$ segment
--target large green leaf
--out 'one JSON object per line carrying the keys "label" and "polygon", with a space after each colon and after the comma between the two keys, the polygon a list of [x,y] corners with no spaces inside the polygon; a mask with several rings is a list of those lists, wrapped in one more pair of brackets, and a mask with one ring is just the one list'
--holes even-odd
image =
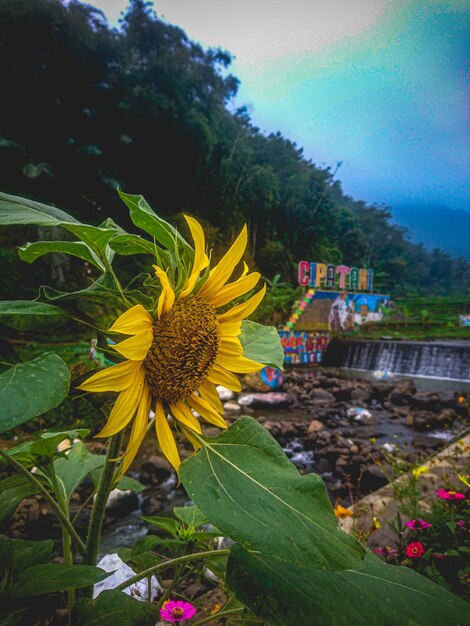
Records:
{"label": "large green leaf", "polygon": [[21,539],[0,539],[0,578],[4,578],[6,571],[10,581],[14,581],[22,570],[37,564],[46,563],[51,559],[54,542],[52,539],[40,541],[33,541]]}
{"label": "large green leaf", "polygon": [[24,198],[0,192],[0,224],[5,225],[33,224],[47,226],[66,225],[63,223],[72,224],[80,224],[77,220],[62,210],[37,202]]}
{"label": "large green leaf", "polygon": [[75,442],[72,448],[66,455],[56,459],[54,465],[56,476],[63,482],[66,497],[69,498],[75,490],[92,470],[103,465],[103,457],[91,453],[83,442]]}
{"label": "large green leaf", "polygon": [[170,250],[174,249],[176,241],[183,249],[190,249],[190,246],[175,228],[156,214],[148,204],[142,195],[134,195],[128,194],[118,191],[121,198],[129,209],[130,216],[133,223],[138,227],[153,236],[155,240]]}
{"label": "large green leaf", "polygon": [[374,555],[368,554],[361,569],[330,572],[300,567],[280,561],[272,556],[250,553],[240,545],[234,545],[227,564],[227,583],[238,598],[254,611],[256,615],[273,626],[297,626],[303,624],[310,626],[467,626],[470,622],[470,605],[442,587],[404,566],[387,565]]}
{"label": "large green leaf", "polygon": [[64,224],[63,226],[85,243],[102,259],[112,260],[113,252],[108,245],[111,239],[120,232],[115,228],[104,228],[83,224]]}
{"label": "large green leaf", "polygon": [[185,524],[192,527],[196,528],[208,522],[206,515],[201,512],[198,507],[191,505],[193,506],[174,507],[173,510],[174,515]]}
{"label": "large green leaf", "polygon": [[128,234],[118,235],[111,240],[110,245],[113,250],[119,254],[123,255],[146,254],[154,256],[156,248],[154,243],[143,238],[138,235]]}
{"label": "large green leaf", "polygon": [[46,327],[57,327],[64,323],[69,317],[68,313],[61,308],[50,304],[35,301],[17,300],[12,301],[0,301],[0,321],[13,328],[20,330],[34,330]]}
{"label": "large green leaf", "polygon": [[37,461],[37,457],[41,457],[42,461],[46,462],[58,454],[57,449],[58,445],[66,439],[73,440],[77,438],[84,439],[89,433],[89,429],[73,429],[67,430],[42,433],[39,438],[21,443],[7,451],[12,457],[26,465],[33,464]]}
{"label": "large green leaf", "polygon": [[245,357],[282,370],[283,369],[284,353],[277,330],[273,327],[262,325],[249,320],[244,320],[242,323],[240,338],[243,349],[243,353]]}
{"label": "large green leaf", "polygon": [[89,565],[69,565],[54,563],[34,565],[22,571],[13,587],[10,590],[0,593],[0,600],[11,600],[61,591],[68,589],[82,588],[96,584],[111,575],[112,572],[106,572],[100,568]]}
{"label": "large green leaf", "polygon": [[250,548],[273,553],[282,560],[322,569],[336,569],[357,568],[361,566],[365,551],[358,541],[340,530],[322,479],[316,473],[302,476],[286,456],[277,442],[263,426],[248,416],[238,419],[227,431],[214,438],[200,437],[202,449],[184,461],[180,468],[179,476],[190,497],[211,522],[226,535]]}
{"label": "large green leaf", "polygon": [[37,493],[37,488],[23,475],[14,475],[0,481],[0,527],[2,527],[15,511],[24,498],[33,495]]}
{"label": "large green leaf", "polygon": [[38,415],[42,414],[58,405],[67,395],[70,383],[70,372],[65,362],[57,355],[53,353],[46,353],[31,361],[13,366],[0,375],[0,405],[2,409],[0,415],[0,433],[17,426]]}
{"label": "large green leaf", "polygon": [[80,599],[75,608],[76,616],[76,626],[104,626],[108,624],[112,624],[112,626],[154,626],[157,618],[155,605],[151,605],[137,600],[122,592],[114,590],[105,590],[99,594],[98,598],[93,601],[89,599]]}
{"label": "large green leaf", "polygon": [[105,267],[93,250],[86,244],[80,241],[38,241],[40,242],[28,243],[19,248],[18,254],[24,262],[32,263],[45,254],[54,253],[63,253],[78,257],[93,265],[102,271],[105,271]]}

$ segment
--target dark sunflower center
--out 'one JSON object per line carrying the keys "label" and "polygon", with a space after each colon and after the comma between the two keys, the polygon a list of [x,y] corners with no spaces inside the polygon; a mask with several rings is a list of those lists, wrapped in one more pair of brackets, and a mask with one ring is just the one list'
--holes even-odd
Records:
{"label": "dark sunflower center", "polygon": [[166,402],[173,403],[189,395],[200,387],[216,360],[219,346],[219,330],[214,308],[196,296],[190,295],[175,303],[171,310],[162,315],[161,319],[154,322],[153,329],[153,342],[144,361],[147,382],[154,397]]}

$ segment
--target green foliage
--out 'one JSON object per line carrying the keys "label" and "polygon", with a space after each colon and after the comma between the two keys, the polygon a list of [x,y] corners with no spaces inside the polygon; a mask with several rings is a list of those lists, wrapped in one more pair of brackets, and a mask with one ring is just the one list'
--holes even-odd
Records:
{"label": "green foliage", "polygon": [[228,583],[239,599],[245,603],[260,617],[274,626],[296,626],[303,623],[315,626],[330,624],[337,626],[394,626],[398,624],[409,626],[461,626],[470,620],[470,605],[423,577],[408,569],[387,565],[370,553],[366,557],[363,567],[359,570],[323,571],[280,561],[275,557],[249,552],[237,543],[233,548],[228,563]]}
{"label": "green foliage", "polygon": [[256,361],[283,370],[284,355],[282,347],[278,339],[278,334],[275,328],[264,326],[249,320],[243,320],[240,339],[245,357]]}
{"label": "green foliage", "polygon": [[58,405],[67,395],[70,382],[70,372],[62,359],[53,353],[46,353],[29,362],[17,364],[0,374],[0,402],[2,406],[2,412],[0,418],[0,432],[6,431],[23,423],[31,418],[41,414]]}
{"label": "green foliage", "polygon": [[69,317],[66,311],[60,307],[40,302],[21,300],[0,301],[0,321],[8,326],[17,330],[42,330],[60,327]]}
{"label": "green foliage", "polygon": [[76,626],[100,626],[112,621],[113,626],[128,626],[131,624],[134,626],[153,626],[157,617],[155,607],[115,590],[106,590],[101,592],[97,599],[93,601],[87,598],[80,599],[75,608]]}
{"label": "green foliage", "polygon": [[264,427],[251,418],[243,416],[226,431],[214,438],[201,438],[204,450],[184,461],[180,470],[180,477],[188,493],[202,512],[225,534],[253,549],[269,554],[275,544],[277,558],[293,563],[324,569],[360,568],[365,549],[353,538],[340,531],[323,482],[317,474],[301,476],[282,451],[279,445]]}

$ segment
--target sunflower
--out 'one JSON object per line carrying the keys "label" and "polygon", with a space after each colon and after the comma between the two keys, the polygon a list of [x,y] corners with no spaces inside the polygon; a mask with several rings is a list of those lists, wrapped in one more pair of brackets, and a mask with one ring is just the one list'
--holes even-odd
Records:
{"label": "sunflower", "polygon": [[185,215],[194,243],[194,258],[191,272],[181,292],[176,295],[166,271],[157,266],[153,266],[162,288],[154,315],[138,304],[124,312],[109,328],[109,332],[129,336],[112,347],[125,360],[93,375],[78,387],[87,392],[119,392],[106,424],[96,437],[110,437],[121,431],[134,419],[120,472],[122,474],[128,469],[147,431],[149,411],[154,408],[157,439],[163,453],[177,471],[181,462],[174,436],[167,418],[169,413],[196,449],[198,445],[191,433],[201,433],[201,426],[194,412],[208,422],[222,428],[228,427],[222,416],[223,408],[215,386],[222,385],[234,391],[241,391],[241,384],[235,373],[248,373],[257,371],[265,365],[244,357],[240,337],[242,320],[254,311],[264,297],[266,286],[247,300],[221,313],[216,311],[254,288],[260,277],[258,272],[249,273],[246,264],[240,277],[228,283],[247,246],[246,224],[226,254],[214,268],[208,271],[209,261],[205,251],[205,240],[203,228],[194,218]]}

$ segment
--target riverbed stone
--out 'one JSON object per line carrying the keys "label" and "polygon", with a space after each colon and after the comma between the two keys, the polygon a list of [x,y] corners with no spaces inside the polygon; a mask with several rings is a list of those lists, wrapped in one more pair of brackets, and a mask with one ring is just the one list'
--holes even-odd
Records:
{"label": "riverbed stone", "polygon": [[217,385],[216,390],[222,402],[229,401],[233,399],[235,395],[233,391],[221,385]]}
{"label": "riverbed stone", "polygon": [[242,407],[237,402],[233,401],[229,401],[224,403],[224,409],[226,412],[233,413],[239,413],[242,411]]}
{"label": "riverbed stone", "polygon": [[335,402],[335,398],[333,394],[329,392],[324,389],[318,388],[320,389],[313,389],[310,395],[311,400],[317,404],[332,404]]}
{"label": "riverbed stone", "polygon": [[307,429],[307,434],[316,433],[324,429],[326,427],[325,426],[321,421],[317,420],[312,420],[309,424],[308,428]]}
{"label": "riverbed stone", "polygon": [[238,396],[238,404],[244,407],[246,406],[254,408],[263,408],[268,407],[277,408],[289,406],[292,402],[292,398],[287,392],[269,392],[265,393],[243,393]]}

